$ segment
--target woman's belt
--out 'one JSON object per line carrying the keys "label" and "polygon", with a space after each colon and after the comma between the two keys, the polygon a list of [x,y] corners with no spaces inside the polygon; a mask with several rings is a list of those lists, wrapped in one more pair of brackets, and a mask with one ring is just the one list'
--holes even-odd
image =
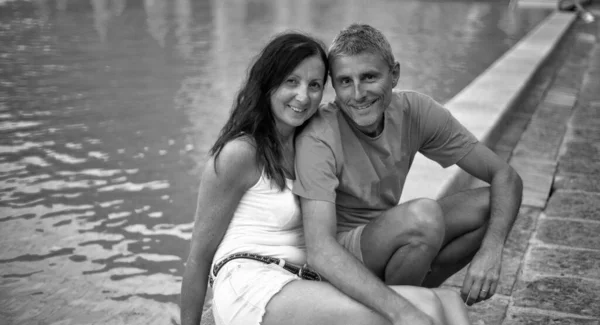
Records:
{"label": "woman's belt", "polygon": [[248,259],[270,264],[274,264],[278,265],[287,271],[300,277],[301,278],[306,280],[321,281],[321,276],[316,271],[312,270],[305,263],[303,266],[299,266],[288,263],[283,259],[247,253],[237,253],[228,256],[214,265],[213,269],[209,276],[209,283],[211,287],[220,269],[228,262],[235,259]]}

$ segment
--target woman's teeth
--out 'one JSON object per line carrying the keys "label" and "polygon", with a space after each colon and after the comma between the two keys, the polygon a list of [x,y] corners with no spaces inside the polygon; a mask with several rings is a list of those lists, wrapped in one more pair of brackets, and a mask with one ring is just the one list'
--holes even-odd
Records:
{"label": "woman's teeth", "polygon": [[300,109],[293,106],[288,105],[294,112],[301,113],[305,111],[307,110],[305,109]]}

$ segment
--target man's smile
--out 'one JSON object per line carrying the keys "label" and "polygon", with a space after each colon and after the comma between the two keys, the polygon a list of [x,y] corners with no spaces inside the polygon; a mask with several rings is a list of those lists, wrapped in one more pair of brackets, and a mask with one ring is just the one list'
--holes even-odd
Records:
{"label": "man's smile", "polygon": [[365,105],[357,106],[359,105],[348,105],[354,109],[359,110],[364,110],[370,108],[371,106],[379,101],[379,98]]}

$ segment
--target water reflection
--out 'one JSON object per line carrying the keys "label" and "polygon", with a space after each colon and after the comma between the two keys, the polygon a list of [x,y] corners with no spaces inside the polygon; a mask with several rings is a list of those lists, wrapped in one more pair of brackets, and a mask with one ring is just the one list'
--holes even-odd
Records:
{"label": "water reflection", "polygon": [[[10,300],[40,306],[27,317],[50,323],[67,318],[100,320],[104,323],[126,323],[133,310],[137,317],[153,316],[157,323],[176,322],[179,284],[191,230],[198,180],[207,151],[228,114],[232,100],[254,54],[272,34],[288,29],[301,29],[329,42],[338,30],[356,20],[373,24],[387,34],[402,65],[401,86],[431,94],[440,101],[448,100],[503,53],[548,13],[532,10],[513,13],[498,2],[446,1],[318,0],[243,1],[229,0],[89,0],[50,0],[1,2],[0,55],[0,286],[0,308],[10,315],[21,313]],[[328,87],[325,99],[332,99],[333,91]]]}
{"label": "water reflection", "polygon": [[191,0],[175,0],[174,7],[174,18],[176,27],[175,28],[174,34],[176,41],[176,46],[182,57],[189,60],[193,58],[193,53],[194,47],[192,43],[191,30],[193,22],[193,10]]}
{"label": "water reflection", "polygon": [[91,0],[91,2],[94,14],[94,26],[101,40],[104,41],[106,40],[108,32],[108,26],[110,21],[113,16],[112,12],[108,6],[108,1],[104,0]]}
{"label": "water reflection", "polygon": [[166,18],[167,11],[168,5],[167,7],[168,2],[161,0],[144,0],[144,6],[146,13],[147,17],[148,31],[161,47],[165,47],[165,41],[168,30]]}

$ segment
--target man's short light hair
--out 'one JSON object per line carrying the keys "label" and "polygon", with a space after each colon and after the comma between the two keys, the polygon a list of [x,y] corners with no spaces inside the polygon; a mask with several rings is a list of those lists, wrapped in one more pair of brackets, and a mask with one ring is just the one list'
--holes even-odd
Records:
{"label": "man's short light hair", "polygon": [[360,54],[366,52],[380,55],[385,62],[392,68],[395,64],[395,60],[389,43],[381,31],[367,24],[360,24],[354,23],[339,32],[329,47],[328,59],[331,66],[334,60],[340,56],[351,56]]}

